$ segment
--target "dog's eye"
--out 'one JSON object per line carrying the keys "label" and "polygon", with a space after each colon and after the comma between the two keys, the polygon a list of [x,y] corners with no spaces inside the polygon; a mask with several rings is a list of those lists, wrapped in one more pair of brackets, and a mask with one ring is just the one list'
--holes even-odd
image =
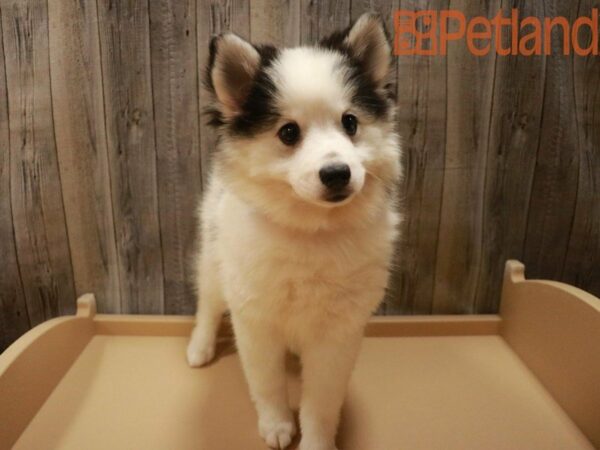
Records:
{"label": "dog's eye", "polygon": [[346,132],[349,136],[354,136],[356,133],[358,124],[358,120],[355,115],[349,114],[344,114],[342,117],[342,124]]}
{"label": "dog's eye", "polygon": [[289,146],[293,145],[299,141],[300,135],[300,128],[295,122],[291,122],[284,125],[280,128],[278,132],[278,136],[284,144]]}

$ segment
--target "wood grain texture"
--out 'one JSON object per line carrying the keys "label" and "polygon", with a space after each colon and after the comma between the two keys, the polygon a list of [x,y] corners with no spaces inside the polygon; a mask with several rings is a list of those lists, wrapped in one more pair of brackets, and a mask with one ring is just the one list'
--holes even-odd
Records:
{"label": "wood grain texture", "polygon": [[297,46],[300,42],[300,25],[301,21],[300,12],[300,1],[296,0],[282,0],[274,7],[273,1],[267,0],[252,0],[250,3],[250,23],[251,39],[253,43],[268,43],[274,45],[286,47]]}
{"label": "wood grain texture", "polygon": [[[446,134],[447,66],[445,59],[414,55],[398,57],[397,82],[398,123],[403,145],[403,158],[405,174],[400,187],[400,203],[403,217],[402,231],[385,305],[385,314],[431,314],[436,263],[437,245],[444,174],[444,163]],[[422,9],[440,10],[448,7],[448,0],[436,0],[427,3]],[[423,2],[416,0],[400,2],[399,9],[414,11],[419,9]]]}
{"label": "wood grain texture", "polygon": [[[483,225],[482,256],[478,269],[477,290],[475,296],[475,310],[484,313],[497,312],[499,300],[497,293],[501,288],[504,262],[509,259],[522,259],[527,223],[527,217],[536,162],[537,150],[540,140],[541,124],[544,96],[546,59],[544,55],[532,57],[523,56],[498,58],[495,77],[497,81],[494,92],[489,143],[487,147],[487,162],[485,172],[485,186],[483,192]],[[516,5],[511,1],[502,2],[507,17],[511,7],[517,7],[523,16],[543,16],[544,4],[519,0]],[[503,46],[508,49],[509,43],[506,33]]]}
{"label": "wood grain texture", "polygon": [[150,2],[152,85],[156,139],[157,180],[164,283],[164,312],[170,314],[194,314],[194,300],[195,272],[192,265],[194,248],[196,240],[196,210],[201,190],[202,179],[200,163],[199,132],[199,109],[196,35],[196,1],[161,0]]}
{"label": "wood grain texture", "polygon": [[[491,52],[486,56],[476,57],[467,50],[465,41],[449,43],[447,59],[447,123],[444,178],[436,260],[436,270],[432,303],[432,312],[437,313],[473,313],[477,280],[475,268],[481,263],[482,254],[481,243],[483,238],[482,221],[487,148],[490,131],[490,117],[494,92],[496,56],[495,52]],[[468,19],[479,14],[491,18],[496,15],[500,7],[500,1],[490,1],[483,5],[464,0],[450,1],[449,8],[461,10]],[[456,20],[450,20],[449,30],[456,31],[457,25]]]}
{"label": "wood grain texture", "polygon": [[16,251],[15,235],[13,223],[10,188],[11,174],[8,105],[4,52],[2,29],[1,10],[0,13],[0,268],[0,353],[11,343],[30,328],[29,319]]}
{"label": "wood grain texture", "polygon": [[[30,326],[55,315],[73,311],[76,292],[94,291],[103,312],[191,313],[195,306],[190,256],[197,243],[195,210],[203,186],[207,182],[216,141],[201,112],[209,99],[202,87],[211,36],[230,30],[251,41],[287,46],[312,44],[369,11],[380,13],[393,37],[393,10],[424,10],[461,9],[468,18],[517,8],[523,16],[564,16],[572,20],[600,7],[600,0],[530,2],[526,0],[225,0],[59,0],[0,0],[0,202],[0,349]],[[395,56],[390,81],[397,83],[398,127],[404,143],[405,176],[399,187],[404,220],[386,299],[378,313],[387,314],[497,312],[504,260],[514,257],[525,261],[530,277],[561,279],[600,296],[600,64],[595,56],[476,57],[468,52],[464,41],[450,44],[448,56]],[[560,32],[551,39],[554,50],[563,49]],[[585,44],[591,37],[586,30],[579,39]]]}
{"label": "wood grain texture", "polygon": [[[523,261],[528,267],[532,267],[530,274],[531,278],[547,277],[551,279],[560,279],[567,251],[576,202],[580,154],[578,146],[578,128],[576,122],[572,57],[562,55],[563,44],[560,28],[554,28],[551,39],[553,54],[547,57],[545,90],[539,143],[534,177],[530,201]],[[545,15],[552,17],[560,16],[572,17],[574,3],[554,0],[545,3]]]}
{"label": "wood grain texture", "polygon": [[76,292],[78,296],[88,292],[95,293],[100,311],[116,313],[121,311],[118,266],[112,207],[110,175],[108,161],[100,53],[98,30],[97,6],[95,0],[63,0],[48,2],[49,41],[50,45],[50,67],[54,124],[62,187],[74,273]]}
{"label": "wood grain texture", "polygon": [[[564,261],[562,278],[565,282],[584,287],[592,292],[600,293],[600,58],[591,55],[587,57],[572,56],[576,122],[578,128],[579,172],[575,210],[566,257]],[[588,15],[593,8],[600,9],[600,1],[585,0],[579,3],[578,16]],[[589,32],[581,33],[581,43],[590,44],[592,37]]]}
{"label": "wood grain texture", "polygon": [[102,62],[106,125],[114,221],[116,237],[122,313],[160,313],[164,311],[162,254],[160,236],[157,186],[155,132],[150,61],[150,44],[148,2],[139,0],[125,2],[105,0],[98,0],[99,31]]}
{"label": "wood grain texture", "polygon": [[2,14],[2,26],[9,110],[10,168],[10,192],[17,253],[30,322],[32,326],[56,315],[73,313],[75,309],[75,293],[57,160],[52,111],[48,54],[48,27],[46,2],[41,0],[14,1],[4,0],[0,3]]}
{"label": "wood grain texture", "polygon": [[332,0],[328,1],[308,0],[299,0],[301,3],[301,12],[300,43],[303,45],[311,45],[326,37],[335,31],[348,27],[351,21],[350,8],[351,4],[351,0]]}

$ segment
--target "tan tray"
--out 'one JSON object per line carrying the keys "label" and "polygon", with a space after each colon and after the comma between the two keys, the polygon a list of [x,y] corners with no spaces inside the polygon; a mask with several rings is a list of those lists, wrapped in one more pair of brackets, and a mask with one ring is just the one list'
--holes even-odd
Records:
{"label": "tan tray", "polygon": [[[500,316],[380,317],[371,320],[344,406],[338,441],[341,450],[447,449],[568,450],[600,448],[600,300],[578,289],[557,282],[524,280],[524,267],[516,261],[507,262]],[[206,368],[192,369],[186,365],[185,348],[193,323],[191,317],[123,316],[96,314],[93,295],[80,297],[76,316],[53,319],[29,331],[0,356],[0,448],[31,449],[168,449],[247,450],[267,448],[257,434],[257,421],[228,328],[224,325],[216,362]],[[299,383],[294,361],[290,361],[290,392],[297,406]]]}

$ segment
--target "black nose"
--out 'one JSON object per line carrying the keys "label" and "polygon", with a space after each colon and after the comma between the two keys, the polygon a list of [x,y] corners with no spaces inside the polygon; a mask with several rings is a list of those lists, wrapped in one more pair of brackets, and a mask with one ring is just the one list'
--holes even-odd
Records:
{"label": "black nose", "polygon": [[319,175],[320,179],[327,188],[334,190],[338,190],[347,186],[351,177],[351,170],[347,164],[337,163],[325,166],[319,170]]}

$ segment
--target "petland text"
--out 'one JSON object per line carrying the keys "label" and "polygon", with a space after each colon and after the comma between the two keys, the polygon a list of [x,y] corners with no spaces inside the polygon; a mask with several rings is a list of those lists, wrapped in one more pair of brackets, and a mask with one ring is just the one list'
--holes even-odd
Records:
{"label": "petland text", "polygon": [[[474,17],[467,21],[463,13],[457,10],[423,10],[419,11],[397,10],[394,14],[394,24],[395,32],[394,49],[396,55],[446,55],[449,42],[465,38],[469,51],[476,56],[484,56],[494,49],[497,54],[502,56],[515,55],[550,55],[552,51],[552,32],[559,33],[562,39],[562,54],[569,55],[572,51],[579,56],[599,55],[599,9],[593,8],[590,17],[579,17],[572,24],[565,17],[545,18],[530,17],[520,18],[518,9],[512,9],[510,17],[505,17],[501,11],[492,19],[481,16]],[[584,32],[586,36],[585,43],[579,41]],[[508,41],[503,36],[511,37]]]}

